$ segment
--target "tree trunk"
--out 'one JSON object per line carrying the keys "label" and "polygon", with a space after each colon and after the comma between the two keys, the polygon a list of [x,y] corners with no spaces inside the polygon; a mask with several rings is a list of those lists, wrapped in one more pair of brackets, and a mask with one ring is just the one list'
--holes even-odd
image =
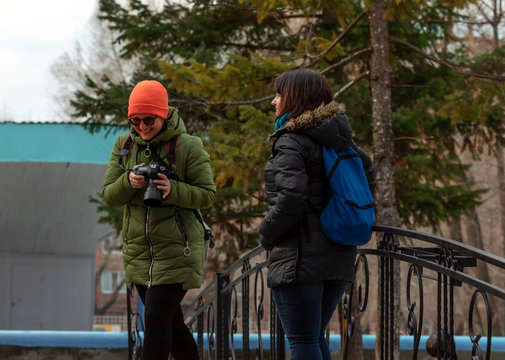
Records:
{"label": "tree trunk", "polygon": [[[499,189],[500,210],[501,228],[502,236],[505,240],[505,165],[505,157],[504,150],[500,143],[496,143],[496,149],[494,152],[497,162],[498,187]],[[500,46],[499,31],[498,26],[502,17],[501,10],[501,2],[494,0],[492,9],[493,17],[489,20],[493,30],[493,50],[495,50]],[[503,255],[505,258],[505,246],[503,251]]]}
{"label": "tree trunk", "polygon": [[[505,157],[504,150],[502,146],[498,144],[497,147],[497,153],[496,157],[498,166],[497,165],[499,187],[499,191],[501,226],[501,239],[503,245],[504,243],[504,248],[502,256],[505,258],[505,165]],[[496,303],[498,307],[496,309],[497,313],[503,314],[505,310],[505,302],[497,299]],[[495,335],[504,335],[505,331],[501,325],[500,328],[496,328]]]}
{"label": "tree trunk", "polygon": [[[372,103],[373,142],[373,156],[376,175],[376,223],[381,225],[398,226],[398,215],[396,207],[394,179],[394,152],[390,80],[390,51],[388,25],[386,17],[387,1],[383,0],[374,0],[369,12],[371,46],[373,50],[370,63],[370,72]],[[393,359],[397,360],[400,356],[399,349],[400,296],[400,269],[397,261],[394,265],[394,335],[393,339],[394,351]],[[376,358],[380,359],[382,350],[377,340],[376,351]],[[378,323],[376,333],[380,335],[380,323]]]}
{"label": "tree trunk", "polygon": [[[500,213],[502,244],[504,244],[504,248],[502,256],[505,257],[505,159],[504,148],[498,142],[496,151],[497,167],[499,187]],[[493,15],[492,24],[493,30],[494,50],[499,47],[500,43],[498,27],[502,16],[501,2],[493,1]],[[495,308],[497,313],[502,314],[505,310],[505,306],[504,302],[497,299],[496,303],[498,307]],[[503,335],[504,331],[500,322],[495,322],[500,327],[495,329],[495,335]]]}

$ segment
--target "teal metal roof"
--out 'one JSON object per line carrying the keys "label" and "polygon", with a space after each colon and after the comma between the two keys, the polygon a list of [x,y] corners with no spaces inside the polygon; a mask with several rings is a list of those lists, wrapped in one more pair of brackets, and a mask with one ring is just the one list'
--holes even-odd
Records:
{"label": "teal metal roof", "polygon": [[98,131],[92,134],[79,124],[59,123],[0,123],[0,162],[58,162],[100,164],[108,164],[115,139],[118,135],[127,131],[127,127],[111,125],[104,126]]}

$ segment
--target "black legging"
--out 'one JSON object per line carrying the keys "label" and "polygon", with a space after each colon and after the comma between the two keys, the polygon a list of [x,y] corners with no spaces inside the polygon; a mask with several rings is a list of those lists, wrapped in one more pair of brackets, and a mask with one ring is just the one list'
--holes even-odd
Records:
{"label": "black legging", "polygon": [[167,360],[171,352],[175,360],[199,360],[198,350],[194,339],[188,328],[185,324],[180,304],[187,290],[182,289],[182,284],[175,284],[154,286],[149,289],[145,286],[134,284],[145,306],[145,322],[144,339],[142,355],[143,360]]}

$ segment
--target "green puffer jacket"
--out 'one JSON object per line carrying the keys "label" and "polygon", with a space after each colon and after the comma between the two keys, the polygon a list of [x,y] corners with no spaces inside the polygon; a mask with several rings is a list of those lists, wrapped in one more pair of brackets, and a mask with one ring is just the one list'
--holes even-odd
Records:
{"label": "green puffer jacket", "polygon": [[[210,156],[204,149],[200,138],[186,134],[186,128],[176,109],[172,109],[167,120],[159,134],[148,143],[141,138],[132,127],[130,133],[118,136],[114,145],[102,190],[102,196],[107,203],[113,206],[124,206],[122,234],[123,240],[123,257],[126,274],[126,282],[129,288],[134,284],[150,286],[165,284],[182,283],[184,289],[197,288],[201,286],[204,257],[204,234],[203,227],[191,209],[202,209],[210,207],[215,202],[216,190],[210,166]],[[171,180],[171,191],[160,207],[148,207],[143,204],[144,189],[135,189],[130,185],[127,170],[138,164],[148,164],[155,155],[147,157],[144,151],[148,146],[152,153],[156,153],[168,165],[167,154],[168,142],[172,137],[179,135],[177,143],[175,166],[179,181]],[[130,152],[125,156],[120,156],[120,152],[129,135],[134,142]],[[190,254],[185,254],[185,239],[187,237]],[[125,171],[119,166],[122,160]]]}

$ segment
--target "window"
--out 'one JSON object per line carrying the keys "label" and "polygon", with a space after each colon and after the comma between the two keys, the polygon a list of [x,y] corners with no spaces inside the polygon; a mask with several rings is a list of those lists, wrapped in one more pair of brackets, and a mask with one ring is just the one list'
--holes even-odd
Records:
{"label": "window", "polygon": [[109,294],[113,293],[120,284],[121,286],[119,293],[126,293],[126,286],[123,280],[125,275],[123,271],[104,271],[101,276],[101,292],[104,294]]}

